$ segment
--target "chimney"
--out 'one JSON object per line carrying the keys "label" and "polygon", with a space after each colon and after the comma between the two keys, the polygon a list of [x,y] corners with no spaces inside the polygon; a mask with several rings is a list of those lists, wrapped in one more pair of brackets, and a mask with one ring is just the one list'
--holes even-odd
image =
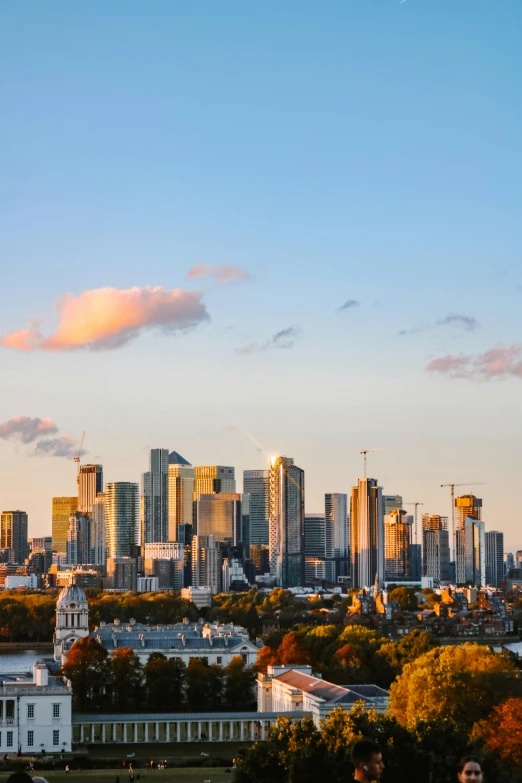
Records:
{"label": "chimney", "polygon": [[47,667],[43,663],[38,663],[34,665],[34,682],[37,687],[43,687],[48,685],[48,677],[49,675]]}

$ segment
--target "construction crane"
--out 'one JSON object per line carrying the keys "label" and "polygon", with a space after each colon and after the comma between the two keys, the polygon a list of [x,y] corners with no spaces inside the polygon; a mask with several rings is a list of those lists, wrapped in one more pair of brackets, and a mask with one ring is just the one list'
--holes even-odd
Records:
{"label": "construction crane", "polygon": [[446,487],[450,487],[451,501],[451,514],[452,534],[453,552],[453,556],[454,562],[456,559],[456,549],[455,526],[455,516],[454,511],[455,505],[454,501],[455,495],[455,487],[466,486],[473,486],[484,485],[486,482],[476,482],[472,483],[466,482],[464,483],[449,483],[440,485],[441,488]]}
{"label": "construction crane", "polygon": [[82,449],[85,436],[85,431],[84,431],[81,438],[78,451],[76,456],[74,458],[74,462],[76,463],[77,467],[77,483],[79,487],[80,464]]}
{"label": "construction crane", "polygon": [[383,450],[381,448],[377,448],[373,449],[359,450],[359,454],[364,456],[364,477],[366,480],[367,476],[367,455],[368,453],[372,453]]}
{"label": "construction crane", "polygon": [[403,502],[403,505],[413,505],[414,507],[414,524],[415,540],[415,544],[419,543],[418,542],[418,534],[417,513],[417,509],[419,505],[424,505],[423,502]]}

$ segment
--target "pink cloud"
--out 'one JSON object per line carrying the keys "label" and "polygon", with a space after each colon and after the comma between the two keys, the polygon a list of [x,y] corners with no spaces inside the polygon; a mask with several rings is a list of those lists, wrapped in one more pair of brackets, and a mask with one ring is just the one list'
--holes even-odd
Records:
{"label": "pink cloud", "polygon": [[429,363],[426,369],[431,372],[439,372],[447,375],[452,378],[467,378],[477,380],[487,380],[494,377],[522,377],[522,345],[514,344],[510,346],[493,348],[483,353],[467,356],[455,356],[449,355],[436,359]]}
{"label": "pink cloud", "polygon": [[18,439],[25,443],[29,443],[41,436],[47,434],[53,434],[58,431],[58,427],[51,418],[47,418],[41,419],[37,417],[33,418],[28,416],[15,416],[0,424],[0,439]]}
{"label": "pink cloud", "polygon": [[200,293],[191,291],[147,286],[143,288],[136,287],[124,290],[108,287],[83,291],[79,296],[64,294],[57,301],[58,326],[54,333],[44,337],[39,326],[34,324],[28,329],[22,329],[6,335],[0,340],[0,344],[8,348],[23,351],[41,350],[48,351],[74,350],[83,348],[96,349],[112,349],[123,345],[146,329],[157,328],[169,333],[184,331],[208,320],[209,316]]}
{"label": "pink cloud", "polygon": [[219,284],[223,284],[246,281],[251,279],[251,274],[245,269],[237,266],[229,265],[222,265],[214,266],[207,264],[197,264],[190,269],[187,275],[188,279],[196,279],[211,278]]}

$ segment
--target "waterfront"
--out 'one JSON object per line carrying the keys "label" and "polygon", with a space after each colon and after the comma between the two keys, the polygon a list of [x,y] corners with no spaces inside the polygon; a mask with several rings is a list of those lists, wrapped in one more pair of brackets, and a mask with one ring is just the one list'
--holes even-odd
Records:
{"label": "waterfront", "polygon": [[35,661],[44,657],[52,657],[52,650],[49,646],[49,649],[42,650],[28,649],[14,649],[8,650],[4,649],[0,649],[0,674],[15,673],[24,673],[30,671]]}

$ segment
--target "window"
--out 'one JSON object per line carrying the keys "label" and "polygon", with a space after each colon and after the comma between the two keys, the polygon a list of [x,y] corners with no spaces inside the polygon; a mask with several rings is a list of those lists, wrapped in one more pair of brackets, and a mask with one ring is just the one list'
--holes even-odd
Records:
{"label": "window", "polygon": [[12,731],[8,731],[7,734],[7,739],[6,743],[7,747],[13,747],[13,733]]}
{"label": "window", "polygon": [[60,705],[59,703],[57,704],[53,704],[53,718],[60,718]]}
{"label": "window", "polygon": [[28,704],[27,707],[27,718],[30,719],[34,719],[35,715],[35,714],[34,710],[35,706],[34,704]]}
{"label": "window", "polygon": [[28,747],[33,747],[34,745],[34,731],[30,729],[27,733],[27,743]]}
{"label": "window", "polygon": [[59,730],[53,730],[53,746],[58,746],[59,744]]}
{"label": "window", "polygon": [[247,663],[248,662],[248,658],[246,654],[241,654],[241,658],[243,662]]}
{"label": "window", "polygon": [[222,656],[217,656],[217,664],[220,665],[222,664]]}

